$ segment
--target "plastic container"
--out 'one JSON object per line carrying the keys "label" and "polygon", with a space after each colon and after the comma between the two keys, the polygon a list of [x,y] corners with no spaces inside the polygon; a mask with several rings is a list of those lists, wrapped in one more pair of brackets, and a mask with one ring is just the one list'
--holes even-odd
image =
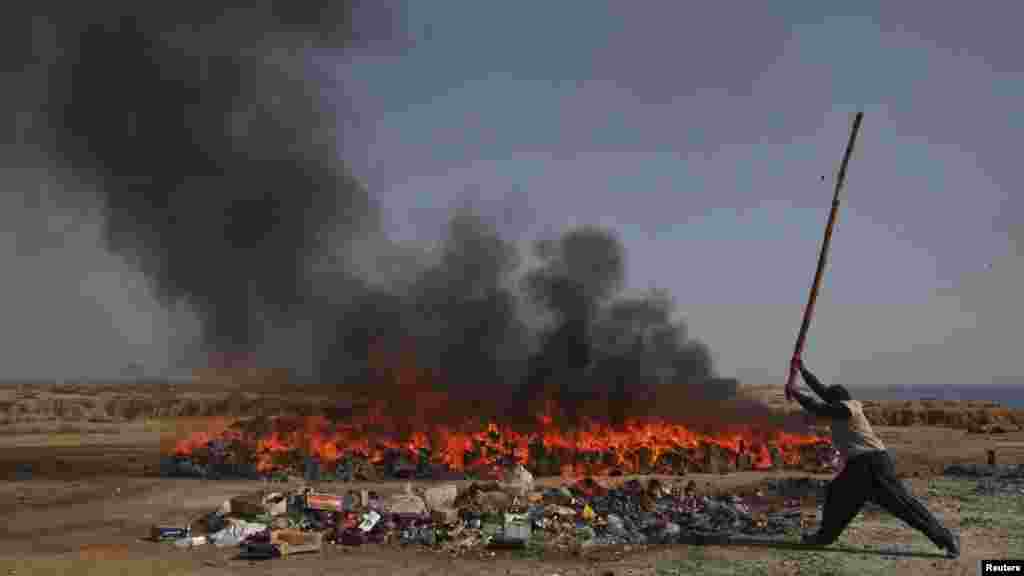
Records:
{"label": "plastic container", "polygon": [[191,529],[187,526],[184,527],[176,526],[156,525],[151,528],[151,539],[155,541],[161,541],[176,540],[189,537],[191,534]]}

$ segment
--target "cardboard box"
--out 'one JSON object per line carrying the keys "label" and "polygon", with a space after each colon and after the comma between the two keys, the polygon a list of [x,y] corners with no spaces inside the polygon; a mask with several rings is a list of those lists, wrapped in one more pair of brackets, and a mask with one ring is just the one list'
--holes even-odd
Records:
{"label": "cardboard box", "polygon": [[317,552],[322,551],[323,534],[319,532],[313,532],[309,533],[296,530],[280,530],[272,532],[271,539],[271,544],[277,546],[280,551],[282,556],[288,556],[293,554]]}

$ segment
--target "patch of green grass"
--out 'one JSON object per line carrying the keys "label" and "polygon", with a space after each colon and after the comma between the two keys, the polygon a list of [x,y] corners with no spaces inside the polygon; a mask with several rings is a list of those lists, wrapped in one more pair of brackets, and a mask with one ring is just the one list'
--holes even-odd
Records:
{"label": "patch of green grass", "polygon": [[975,492],[976,482],[970,480],[944,477],[939,477],[929,481],[927,493],[929,497],[949,498],[965,503],[979,503],[984,497]]}
{"label": "patch of green grass", "polygon": [[[1024,498],[1011,494],[983,494],[976,491],[978,483],[970,479],[938,477],[930,480],[926,494],[929,500],[951,501],[959,507],[959,514],[954,513],[945,523],[955,530],[958,523],[960,532],[985,531],[1006,539],[1006,555],[1013,556],[1024,554]],[[866,520],[861,516],[854,520],[849,530],[840,540],[841,545],[849,535],[854,534],[860,529],[868,529],[872,526],[898,527],[905,532],[910,540],[908,547],[911,551],[934,552],[935,548],[924,536],[893,516],[883,512]]]}
{"label": "patch of green grass", "polygon": [[[769,573],[772,567],[803,576],[866,576],[892,574],[895,558],[905,559],[923,566],[938,559],[933,555],[942,553],[926,537],[887,512],[869,509],[867,514],[858,515],[836,544],[826,550],[773,548],[765,548],[762,556],[756,560],[733,561],[709,556],[706,549],[695,548],[685,560],[673,562],[661,568],[657,573],[662,576],[676,576],[686,574],[704,574],[738,576]],[[972,526],[992,527],[1013,539],[1015,531],[1024,537],[1024,511],[1018,508],[1024,504],[1024,499],[1017,498],[1017,502],[1011,507],[1004,499],[979,495],[974,492],[975,483],[968,481],[948,481],[939,478],[929,491],[931,498],[956,499],[962,508],[961,523],[966,531]],[[799,539],[799,529],[790,529],[785,536],[794,543]],[[885,536],[891,529],[899,533],[899,542],[890,542],[891,538]],[[1014,556],[1019,548],[1010,547],[1007,556]],[[921,558],[902,556],[906,553],[927,555]],[[888,555],[879,553],[891,548],[896,554]]]}
{"label": "patch of green grass", "polygon": [[[904,527],[909,530],[913,530],[900,519],[886,512],[877,514],[866,517],[862,514],[857,516],[851,523],[848,531],[855,531],[860,528],[871,527],[876,527],[897,528]],[[843,541],[841,536],[840,541]]]}
{"label": "patch of green grass", "polygon": [[798,541],[801,537],[804,531],[804,529],[799,525],[787,527],[783,533],[785,537],[793,540],[794,541]]}
{"label": "patch of green grass", "polygon": [[787,550],[779,553],[781,561],[797,567],[797,573],[803,576],[866,576],[891,574],[893,569],[893,561],[891,557],[873,554],[861,554],[840,552]]}
{"label": "patch of green grass", "polygon": [[709,557],[703,549],[695,547],[691,547],[687,558],[672,562],[670,566],[659,567],[655,573],[659,576],[678,576],[694,574],[717,576],[755,576],[767,574],[770,564],[770,560],[748,560],[738,561]]}
{"label": "patch of green grass", "polygon": [[995,528],[995,520],[988,516],[962,516],[960,524],[962,529],[966,530],[973,528]]}
{"label": "patch of green grass", "polygon": [[965,479],[935,478],[929,484],[929,496],[952,499],[960,503],[960,513],[959,517],[961,530],[968,531],[975,529],[989,530],[1007,535],[1007,555],[1012,556],[1024,555],[1024,497],[1011,494],[980,494],[976,492],[977,482]]}
{"label": "patch of green grass", "polygon": [[[871,575],[892,574],[893,557],[905,557],[901,554],[924,554],[931,555],[942,553],[924,535],[907,526],[899,519],[887,514],[877,514],[869,517],[857,516],[833,546],[824,550],[780,550],[775,554],[777,561],[795,566],[800,575],[820,576]],[[899,543],[879,541],[878,528],[891,529],[897,527],[906,536]],[[887,550],[895,551],[894,555],[881,554]],[[929,557],[921,561],[930,561],[935,557]]]}

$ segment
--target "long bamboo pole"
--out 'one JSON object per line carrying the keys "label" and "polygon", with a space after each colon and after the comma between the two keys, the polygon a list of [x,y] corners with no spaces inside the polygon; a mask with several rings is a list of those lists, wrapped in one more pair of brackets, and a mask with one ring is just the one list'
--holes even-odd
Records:
{"label": "long bamboo pole", "polygon": [[[805,308],[802,323],[798,334],[794,351],[794,357],[802,354],[808,330],[810,325],[820,286],[826,265],[828,253],[840,203],[840,194],[845,182],[847,168],[863,118],[863,112],[857,112],[855,116],[836,182],[833,199],[818,260],[817,267],[807,304]],[[796,370],[791,366],[785,390],[787,400],[792,398],[790,392],[796,376]]]}

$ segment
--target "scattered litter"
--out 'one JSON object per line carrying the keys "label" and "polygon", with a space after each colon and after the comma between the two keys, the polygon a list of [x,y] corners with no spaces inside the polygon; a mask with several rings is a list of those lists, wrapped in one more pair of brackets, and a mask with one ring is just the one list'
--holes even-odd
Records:
{"label": "scattered litter", "polygon": [[15,472],[14,479],[16,481],[27,481],[32,479],[33,475],[33,468],[31,464],[26,463],[22,463],[17,465]]}
{"label": "scattered litter", "polygon": [[263,560],[267,559],[278,558],[282,556],[280,546],[267,542],[253,542],[242,545],[239,557],[244,559],[257,560]]}
{"label": "scattered litter", "polygon": [[182,538],[174,542],[175,546],[179,548],[191,548],[201,546],[207,544],[208,540],[206,536],[189,536],[191,537]]}
{"label": "scattered litter", "polygon": [[223,512],[223,508],[202,516],[192,523],[190,527],[192,533],[212,534],[221,530],[226,526],[226,519],[227,513]]}
{"label": "scattered litter", "polygon": [[345,497],[328,494],[316,493],[310,493],[306,495],[306,508],[314,510],[331,511],[341,512],[347,509],[351,509],[352,504],[351,500],[346,503]]}
{"label": "scattered litter", "polygon": [[364,532],[370,532],[376,525],[381,518],[381,515],[377,512],[372,510],[363,515],[362,521],[359,525],[359,529]]}
{"label": "scattered litter", "polygon": [[252,537],[267,531],[268,527],[266,524],[251,522],[234,518],[230,518],[225,528],[208,536],[208,540],[218,548],[237,546],[245,540]]}
{"label": "scattered litter", "polygon": [[505,516],[502,536],[507,539],[514,540],[518,540],[524,543],[530,539],[532,534],[530,518],[528,514],[520,513],[506,513]]}
{"label": "scattered litter", "polygon": [[581,517],[582,517],[584,521],[589,522],[594,521],[595,513],[593,509],[589,504],[585,505],[581,513]]}
{"label": "scattered litter", "polygon": [[635,546],[684,543],[703,544],[722,542],[739,535],[774,536],[801,529],[801,498],[819,497],[825,483],[808,478],[767,481],[749,495],[704,495],[692,481],[581,479],[556,488],[535,487],[522,471],[514,469],[499,482],[475,482],[461,489],[454,484],[440,484],[420,491],[407,486],[404,492],[383,497],[371,491],[349,491],[343,494],[297,490],[234,498],[216,511],[207,514],[187,527],[167,526],[153,528],[156,540],[172,540],[178,548],[189,549],[209,543],[219,548],[237,547],[241,557],[251,559],[285,558],[297,553],[322,551],[324,545],[360,546],[371,543],[422,547],[455,555],[474,553],[489,557],[494,549],[535,547],[580,553],[606,545]]}
{"label": "scattered litter", "polygon": [[165,541],[176,540],[189,537],[191,532],[189,527],[185,526],[176,526],[156,525],[151,528],[150,539],[154,541]]}
{"label": "scattered litter", "polygon": [[323,533],[315,532],[309,533],[296,530],[280,530],[272,533],[271,540],[271,544],[276,545],[280,551],[282,556],[288,556],[296,554],[318,552],[322,551]]}

